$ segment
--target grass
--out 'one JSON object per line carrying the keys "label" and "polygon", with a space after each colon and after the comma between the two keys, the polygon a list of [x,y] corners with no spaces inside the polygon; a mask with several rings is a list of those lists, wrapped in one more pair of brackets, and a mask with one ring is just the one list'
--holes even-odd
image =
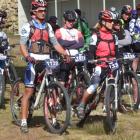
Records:
{"label": "grass", "polygon": [[[33,121],[33,125],[30,129],[29,134],[25,135],[21,134],[18,127],[14,125],[13,126],[12,119],[10,109],[9,98],[10,100],[10,93],[11,89],[9,85],[7,85],[6,88],[6,97],[5,102],[6,100],[6,105],[5,109],[0,109],[0,140],[48,140],[46,139],[53,140],[139,140],[140,138],[140,132],[139,134],[140,126],[140,120],[139,122],[140,111],[132,113],[126,114],[124,114],[118,113],[118,119],[117,130],[115,134],[113,135],[108,135],[105,130],[105,123],[104,125],[105,119],[105,114],[102,113],[102,106],[100,106],[94,111],[92,113],[85,123],[84,127],[82,128],[78,128],[77,129],[76,124],[78,121],[77,117],[73,117],[72,120],[72,127],[68,129],[68,133],[61,135],[50,134],[50,133],[44,130],[44,120],[43,116],[42,107],[41,109],[34,112]],[[17,69],[18,74],[22,77],[24,72],[25,62],[21,59],[21,55],[19,51],[19,46],[17,46],[11,50],[11,54],[16,56],[17,57],[13,60],[15,65]],[[17,43],[18,41],[17,35],[16,37],[13,37],[9,39],[13,41],[12,43]],[[38,126],[35,125],[39,123],[42,125]]]}

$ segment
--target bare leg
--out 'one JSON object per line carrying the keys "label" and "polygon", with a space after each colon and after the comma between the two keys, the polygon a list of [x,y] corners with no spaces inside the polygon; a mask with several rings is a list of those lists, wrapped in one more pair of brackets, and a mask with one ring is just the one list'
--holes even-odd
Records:
{"label": "bare leg", "polygon": [[22,99],[21,112],[21,119],[27,119],[28,115],[28,114],[29,100],[34,91],[34,88],[31,88],[29,87],[25,89],[25,92]]}
{"label": "bare leg", "polygon": [[132,67],[134,72],[136,72],[138,67],[139,59],[140,58],[137,58],[133,60]]}

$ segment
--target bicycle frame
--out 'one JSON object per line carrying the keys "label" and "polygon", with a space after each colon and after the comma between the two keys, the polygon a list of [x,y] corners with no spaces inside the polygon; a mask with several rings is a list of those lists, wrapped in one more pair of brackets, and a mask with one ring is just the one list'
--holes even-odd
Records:
{"label": "bicycle frame", "polygon": [[[115,91],[115,100],[114,98],[115,104],[115,110],[118,110],[118,85],[117,87],[118,83],[118,81],[119,73],[117,69],[115,77],[106,77],[106,81],[105,79],[106,83],[105,81],[106,88],[107,90],[107,87],[112,85],[114,87]],[[107,94],[107,91],[105,91],[105,94]]]}
{"label": "bicycle frame", "polygon": [[[116,70],[116,72],[115,76],[112,75],[113,71],[112,70],[109,66],[109,62],[111,61],[105,63],[107,63],[108,64],[108,68],[106,74],[107,75],[104,75],[103,79],[100,84],[97,88],[96,93],[96,95],[92,102],[90,103],[90,107],[87,108],[93,108],[93,110],[95,106],[96,107],[100,99],[100,96],[103,96],[100,94],[104,94],[104,100],[107,93],[107,87],[111,85],[114,87],[115,91],[115,100],[114,98],[115,104],[115,108],[117,111],[118,107],[118,84],[119,74],[119,70]],[[105,105],[104,103],[103,109],[105,112],[106,108]],[[91,63],[90,60],[89,62]],[[104,88],[105,86],[105,90]],[[105,100],[104,101],[105,103]]]}
{"label": "bicycle frame", "polygon": [[43,76],[43,78],[40,85],[39,92],[38,90],[37,94],[34,105],[33,105],[35,110],[36,109],[37,109],[40,102],[41,97],[43,89],[44,89],[45,85],[48,86],[49,82],[48,75],[49,77],[52,73],[52,69],[48,67],[46,67],[41,73],[38,77],[37,75],[36,81],[38,81],[38,79],[41,79],[39,78]]}

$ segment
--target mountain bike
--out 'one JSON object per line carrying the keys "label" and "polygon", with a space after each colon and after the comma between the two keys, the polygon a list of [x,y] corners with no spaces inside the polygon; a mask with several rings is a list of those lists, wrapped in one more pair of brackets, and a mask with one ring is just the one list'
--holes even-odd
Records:
{"label": "mountain bike", "polygon": [[106,113],[106,123],[108,130],[106,130],[110,133],[115,133],[117,124],[117,119],[118,101],[118,80],[119,74],[118,70],[119,66],[116,58],[115,60],[104,61],[96,60],[92,60],[88,62],[92,64],[95,63],[102,63],[102,62],[107,64],[107,68],[105,69],[105,73],[96,91],[92,96],[87,104],[85,111],[85,117],[78,122],[77,126],[82,127],[84,124],[87,118],[93,109],[94,110],[95,110],[99,103],[99,102],[103,102],[103,112]]}
{"label": "mountain bike", "polygon": [[[49,131],[49,132],[61,134],[62,133],[67,129],[70,117],[70,102],[69,97],[65,88],[55,79],[54,72],[55,69],[58,69],[59,64],[58,60],[52,59],[47,59],[41,63],[36,64],[35,65],[35,70],[38,71],[36,68],[39,68],[39,71],[35,79],[35,91],[33,95],[30,99],[30,102],[28,114],[28,120],[26,121],[30,122],[32,117],[33,111],[38,109],[42,107],[43,106],[44,117],[46,125]],[[10,102],[12,116],[15,123],[15,124],[20,125],[21,105],[21,101],[23,96],[24,88],[25,88],[24,83],[20,80],[13,85],[13,87]],[[40,64],[44,67],[40,72]],[[56,124],[58,125],[54,125],[54,123]]]}
{"label": "mountain bike", "polygon": [[7,55],[7,49],[4,54],[0,54],[0,64],[1,62],[0,69],[0,107],[3,107],[4,105],[4,97],[7,80],[8,79],[10,83],[10,84],[12,88],[13,83],[18,79],[19,79],[14,65],[12,61],[12,59],[14,56]]}
{"label": "mountain bike", "polygon": [[87,60],[85,55],[78,52],[74,55],[71,51],[72,50],[69,50],[71,55],[72,63],[70,71],[69,79],[68,80],[65,84],[66,89],[68,90],[68,94],[69,94],[72,107],[72,109],[75,115],[76,108],[79,104],[81,99],[82,99],[83,94],[86,88],[88,87],[89,83],[90,80],[89,75],[87,68]]}
{"label": "mountain bike", "polygon": [[120,95],[119,94],[120,98],[120,102],[119,100],[120,109],[124,112],[128,112],[132,111],[137,110],[140,102],[140,96],[138,82],[138,78],[135,72],[133,72],[131,65],[132,64],[132,60],[136,58],[136,55],[133,53],[123,53],[123,58],[121,62],[119,81],[120,81],[119,87],[120,93],[119,91]]}

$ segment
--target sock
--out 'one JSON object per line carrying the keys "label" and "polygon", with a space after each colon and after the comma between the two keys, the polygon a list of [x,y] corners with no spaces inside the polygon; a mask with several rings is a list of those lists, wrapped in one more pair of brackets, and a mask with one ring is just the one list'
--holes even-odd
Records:
{"label": "sock", "polygon": [[21,122],[21,126],[26,125],[27,125],[27,120],[26,119],[22,119]]}
{"label": "sock", "polygon": [[56,118],[53,118],[52,120],[53,124],[56,123]]}

